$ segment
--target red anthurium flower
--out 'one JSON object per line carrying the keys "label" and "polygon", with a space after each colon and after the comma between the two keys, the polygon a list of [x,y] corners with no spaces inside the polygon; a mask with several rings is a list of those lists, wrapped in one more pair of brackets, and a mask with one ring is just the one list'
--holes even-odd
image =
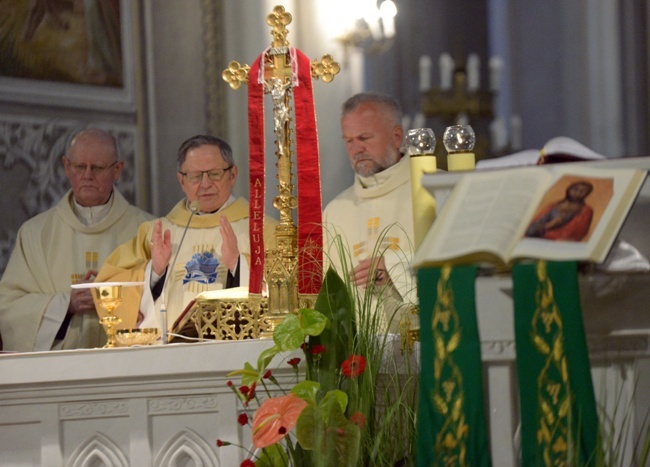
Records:
{"label": "red anthurium flower", "polygon": [[317,344],[312,347],[310,351],[313,355],[318,355],[325,352],[326,351],[326,347],[325,346],[321,344]]}
{"label": "red anthurium flower", "polygon": [[366,364],[366,360],[365,357],[358,355],[351,355],[348,359],[343,362],[341,366],[343,374],[350,378],[356,378],[364,372]]}
{"label": "red anthurium flower", "polygon": [[246,395],[250,392],[250,388],[248,386],[244,385],[240,387],[239,390],[242,394]]}
{"label": "red anthurium flower", "polygon": [[247,425],[249,419],[247,414],[245,413],[241,413],[238,417],[238,423],[243,426]]}
{"label": "red anthurium flower", "polygon": [[263,376],[264,379],[269,379],[272,375],[272,374],[271,370],[267,370]]}
{"label": "red anthurium flower", "polygon": [[252,437],[253,445],[257,448],[264,448],[273,444],[281,440],[289,431],[295,427],[298,418],[303,409],[307,406],[307,402],[299,398],[293,394],[289,395],[266,399],[254,414],[252,427],[253,431]]}
{"label": "red anthurium flower", "polygon": [[251,460],[249,459],[245,459],[240,465],[240,467],[255,467],[255,463]]}
{"label": "red anthurium flower", "polygon": [[295,367],[300,363],[301,359],[297,357],[296,357],[289,359],[287,363],[292,366]]}
{"label": "red anthurium flower", "polygon": [[353,413],[350,417],[350,422],[357,425],[362,430],[365,425],[366,421],[366,417],[363,413],[358,411],[358,412]]}

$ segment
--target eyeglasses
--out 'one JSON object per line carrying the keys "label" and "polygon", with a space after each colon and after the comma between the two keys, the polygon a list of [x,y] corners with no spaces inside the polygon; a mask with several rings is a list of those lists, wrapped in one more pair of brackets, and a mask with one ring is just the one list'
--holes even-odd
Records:
{"label": "eyeglasses", "polygon": [[89,167],[91,172],[94,176],[99,176],[105,173],[109,169],[116,165],[118,162],[117,160],[108,166],[90,165],[82,164],[78,164],[70,162],[68,166],[73,174],[78,175],[84,174]]}
{"label": "eyeglasses", "polygon": [[227,171],[231,170],[235,166],[230,166],[223,169],[215,169],[204,171],[179,172],[181,175],[186,177],[189,183],[194,184],[200,183],[203,178],[203,174],[207,174],[208,178],[212,181],[221,181]]}

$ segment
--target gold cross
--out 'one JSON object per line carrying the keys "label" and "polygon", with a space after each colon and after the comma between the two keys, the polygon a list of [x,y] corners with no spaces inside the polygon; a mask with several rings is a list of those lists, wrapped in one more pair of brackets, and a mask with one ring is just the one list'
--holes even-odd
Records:
{"label": "gold cross", "polygon": [[[291,79],[292,73],[289,50],[289,43],[286,38],[288,31],[285,27],[292,22],[292,15],[284,10],[284,6],[276,6],[266,19],[267,24],[272,27],[272,33],[273,39],[270,50],[265,59],[264,68],[264,79],[269,85],[272,78],[279,79],[282,83],[286,83]],[[331,82],[340,71],[340,64],[335,61],[331,55],[327,54],[323,56],[321,60],[314,60],[311,64],[311,75],[313,79],[321,79],[327,83]],[[248,83],[250,66],[242,65],[236,61],[231,61],[228,66],[222,73],[222,78],[235,90],[239,88],[242,83]]]}
{"label": "gold cross", "polygon": [[279,79],[284,83],[291,80],[292,74],[292,68],[290,60],[290,56],[288,47],[270,48],[270,53],[266,55],[264,66],[264,80],[268,83],[273,78]]}

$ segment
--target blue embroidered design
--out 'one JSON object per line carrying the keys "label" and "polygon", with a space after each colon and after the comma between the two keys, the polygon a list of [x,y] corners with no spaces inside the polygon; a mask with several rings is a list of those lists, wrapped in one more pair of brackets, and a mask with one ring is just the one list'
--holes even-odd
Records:
{"label": "blue embroidered design", "polygon": [[185,268],[187,273],[183,279],[183,284],[194,281],[203,284],[211,284],[215,282],[217,278],[217,268],[220,263],[218,259],[214,257],[212,253],[208,252],[194,254],[190,260],[186,263]]}

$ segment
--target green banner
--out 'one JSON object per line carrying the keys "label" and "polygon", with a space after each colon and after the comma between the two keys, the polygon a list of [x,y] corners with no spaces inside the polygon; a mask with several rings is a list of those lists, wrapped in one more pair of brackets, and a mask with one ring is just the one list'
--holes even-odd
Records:
{"label": "green banner", "polygon": [[418,291],[420,307],[421,371],[417,426],[417,466],[491,466],[484,414],[481,355],[475,304],[475,291],[476,267],[443,267],[418,270]]}
{"label": "green banner", "polygon": [[522,466],[595,465],[599,427],[580,303],[576,262],[538,262],[515,265],[513,271],[517,365],[521,409],[522,443]]}

